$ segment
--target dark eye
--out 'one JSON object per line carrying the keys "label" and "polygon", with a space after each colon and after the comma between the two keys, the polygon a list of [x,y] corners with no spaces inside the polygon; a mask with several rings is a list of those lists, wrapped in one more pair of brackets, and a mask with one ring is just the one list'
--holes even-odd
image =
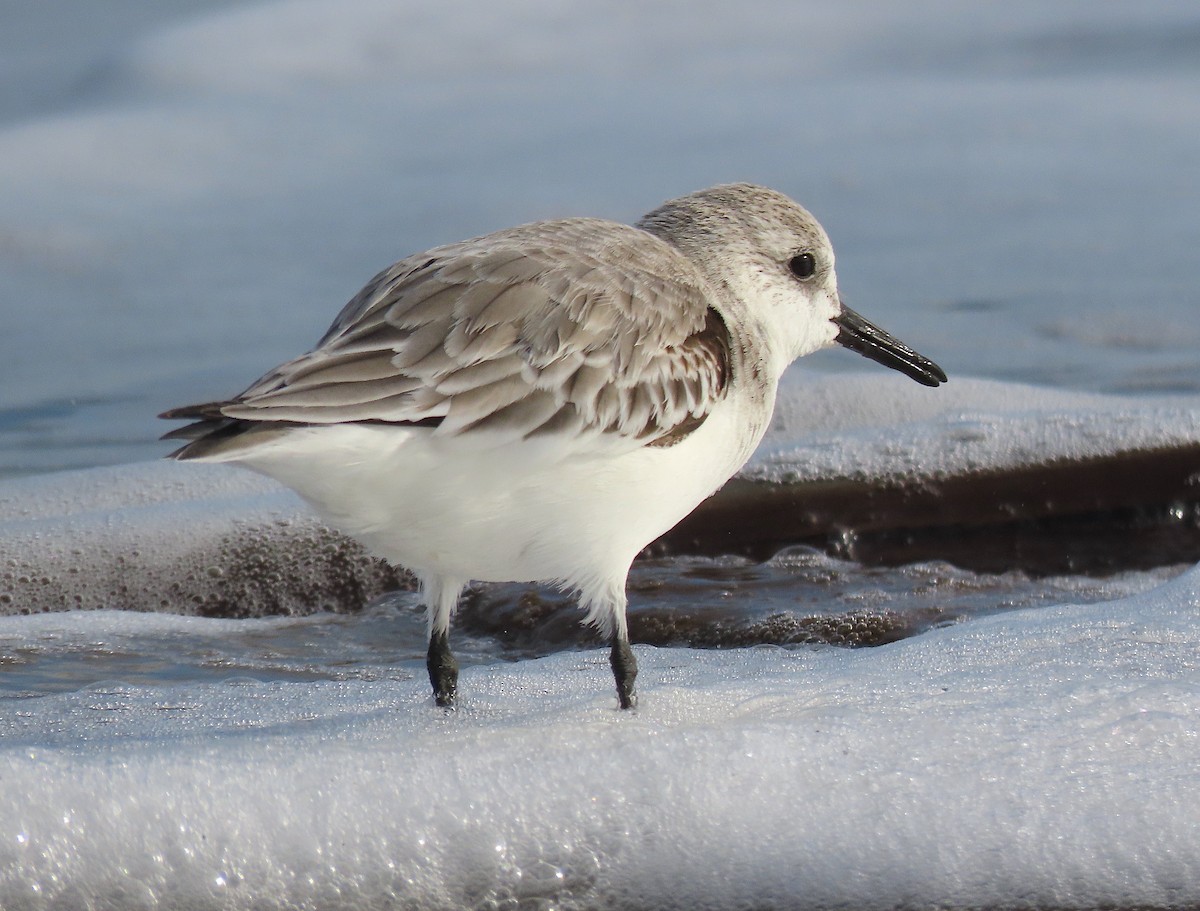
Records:
{"label": "dark eye", "polygon": [[804,280],[811,278],[816,273],[816,261],[814,255],[809,252],[802,252],[792,257],[788,263],[788,267],[791,272],[797,279]]}

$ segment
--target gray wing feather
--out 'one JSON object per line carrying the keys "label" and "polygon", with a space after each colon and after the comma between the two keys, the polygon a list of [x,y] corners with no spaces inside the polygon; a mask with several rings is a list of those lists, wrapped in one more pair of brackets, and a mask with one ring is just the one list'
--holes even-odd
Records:
{"label": "gray wing feather", "polygon": [[729,382],[729,335],[721,318],[709,307],[708,290],[695,267],[674,248],[638,229],[590,218],[535,224],[436,249],[399,262],[375,277],[343,310],[315,349],[267,374],[236,399],[219,405],[223,417],[247,421],[322,423],[365,421],[436,423],[438,434],[453,435],[471,428],[518,436],[605,431],[652,443],[670,444],[700,425]]}

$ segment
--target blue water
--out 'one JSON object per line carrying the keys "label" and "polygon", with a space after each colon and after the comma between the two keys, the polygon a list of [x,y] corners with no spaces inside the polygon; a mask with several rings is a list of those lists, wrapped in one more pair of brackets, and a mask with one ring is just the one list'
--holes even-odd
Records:
{"label": "blue water", "polygon": [[[235,393],[271,365],[308,347],[365,279],[391,260],[427,246],[540,217],[590,213],[629,221],[669,196],[717,182],[746,178],[778,187],[814,210],[834,239],[843,293],[852,304],[939,362],[951,373],[1132,394],[1200,389],[1200,322],[1195,315],[1195,250],[1200,248],[1199,134],[1200,18],[1191,3],[1009,3],[999,6],[861,4],[843,9],[765,2],[680,16],[669,7],[598,9],[571,17],[546,4],[468,17],[430,10],[410,19],[371,2],[329,25],[319,7],[125,4],[104,28],[62,3],[15,6],[6,12],[7,84],[32,87],[0,97],[0,312],[0,476],[158,457],[156,412],[181,403]],[[844,351],[814,357],[821,369],[859,368]]]}

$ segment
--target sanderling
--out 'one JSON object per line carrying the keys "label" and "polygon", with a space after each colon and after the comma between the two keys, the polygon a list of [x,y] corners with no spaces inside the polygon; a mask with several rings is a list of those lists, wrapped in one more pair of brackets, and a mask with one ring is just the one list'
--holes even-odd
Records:
{"label": "sanderling", "polygon": [[738,184],[715,187],[667,202],[633,226],[588,217],[527,224],[409,256],[379,273],[346,305],[314,349],[274,369],[233,399],[173,409],[161,417],[195,421],[165,436],[189,441],[172,458],[237,463],[288,484],[328,522],[418,577],[428,618],[428,670],[437,705],[455,703],[458,673],[447,635],[462,587],[471,581],[549,581],[577,592],[590,621],[607,637],[620,707],[633,706],[636,666],[626,627],[626,579],[633,558],[727,481],[748,459],[769,425],[780,377],[793,360],[836,342],[932,387],[947,380],[942,369],[848,308],[839,299],[831,244],[817,220],[786,196],[760,186]]}

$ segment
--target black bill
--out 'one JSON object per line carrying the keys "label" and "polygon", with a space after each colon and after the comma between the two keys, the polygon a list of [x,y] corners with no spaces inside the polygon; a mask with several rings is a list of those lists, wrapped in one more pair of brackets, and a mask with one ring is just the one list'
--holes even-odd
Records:
{"label": "black bill", "polygon": [[947,381],[946,373],[935,363],[919,354],[851,309],[843,307],[842,313],[832,320],[840,329],[834,341],[845,347],[890,368],[900,371],[923,385],[935,387]]}

